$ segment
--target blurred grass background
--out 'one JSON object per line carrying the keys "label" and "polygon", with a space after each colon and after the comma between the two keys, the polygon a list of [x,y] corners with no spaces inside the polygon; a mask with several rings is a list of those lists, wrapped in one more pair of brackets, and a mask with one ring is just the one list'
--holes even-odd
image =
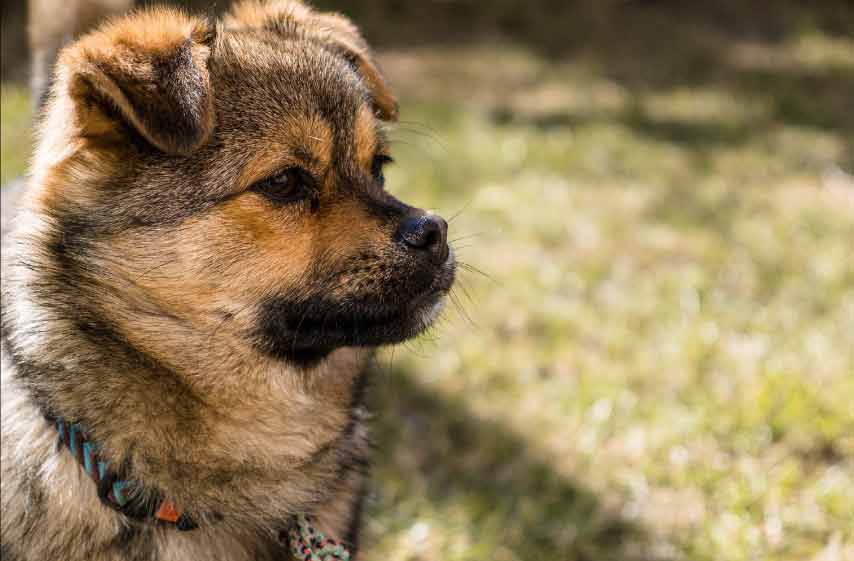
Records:
{"label": "blurred grass background", "polygon": [[[508,561],[707,560],[837,561],[854,559],[854,8],[850,2],[536,1],[532,2],[329,0],[319,4],[346,12],[363,26],[401,100],[402,121],[394,131],[396,165],[387,173],[390,191],[451,217],[451,236],[464,267],[452,304],[434,333],[403,348],[382,352],[375,367],[376,452],[374,482],[366,520],[366,560]],[[2,181],[23,173],[30,141],[19,5],[3,3]]]}

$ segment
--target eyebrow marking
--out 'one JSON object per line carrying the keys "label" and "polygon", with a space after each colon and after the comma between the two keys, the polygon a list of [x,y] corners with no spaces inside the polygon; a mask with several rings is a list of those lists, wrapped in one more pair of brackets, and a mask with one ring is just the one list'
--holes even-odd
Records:
{"label": "eyebrow marking", "polygon": [[239,189],[245,189],[255,182],[261,180],[290,166],[302,165],[318,173],[328,168],[332,160],[333,133],[328,122],[316,114],[294,116],[263,131],[254,156],[244,167],[238,180]]}
{"label": "eyebrow marking", "polygon": [[296,146],[294,149],[294,157],[295,157],[308,163],[317,164],[318,159],[312,152],[312,151],[303,146]]}
{"label": "eyebrow marking", "polygon": [[359,163],[364,166],[371,166],[374,154],[378,147],[378,135],[376,118],[370,110],[367,105],[361,105],[357,110],[353,127],[354,133],[355,154]]}

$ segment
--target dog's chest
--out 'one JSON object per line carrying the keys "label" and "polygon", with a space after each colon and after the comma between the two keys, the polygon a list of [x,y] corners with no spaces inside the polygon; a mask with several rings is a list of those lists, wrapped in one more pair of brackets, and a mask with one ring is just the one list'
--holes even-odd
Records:
{"label": "dog's chest", "polygon": [[[236,505],[240,495],[257,497],[257,512],[224,509],[220,520],[188,532],[146,523],[121,524],[116,515],[99,503],[94,486],[68,452],[53,445],[55,435],[18,385],[12,382],[11,370],[4,369],[4,381],[11,383],[4,394],[4,415],[26,416],[26,422],[4,423],[4,461],[12,440],[37,444],[23,434],[39,427],[38,454],[29,454],[4,483],[4,494],[14,487],[14,496],[40,496],[39,509],[21,506],[3,514],[23,515],[28,521],[25,526],[42,525],[48,534],[19,533],[7,527],[3,533],[24,550],[45,552],[54,546],[67,552],[69,559],[185,561],[220,559],[236,561],[289,559],[272,525],[286,525],[285,505],[297,506],[311,492],[308,502],[324,510],[348,512],[353,496],[347,492],[346,462],[365,457],[367,450],[366,437],[358,411],[362,359],[345,351],[326,369],[286,387],[272,388],[268,393],[246,390],[243,399],[253,407],[239,407],[210,420],[215,429],[205,449],[216,451],[205,457],[197,457],[201,474],[207,461],[230,469],[225,456],[234,464],[233,486],[223,486],[215,497],[225,505]],[[348,519],[344,516],[341,523],[324,527],[333,536],[342,536]],[[263,470],[243,475],[240,465],[263,466]],[[32,471],[43,476],[27,480],[23,474]],[[186,482],[188,486],[204,484],[199,480]],[[276,392],[288,390],[285,400]],[[267,517],[279,511],[281,518]]]}
{"label": "dog's chest", "polygon": [[228,449],[237,449],[274,460],[300,461],[310,459],[320,451],[328,449],[333,442],[343,440],[353,430],[354,416],[361,405],[364,380],[363,366],[365,351],[342,349],[333,354],[324,366],[303,375],[283,377],[268,385],[239,391],[235,406],[227,408],[213,419],[212,434],[216,445]]}

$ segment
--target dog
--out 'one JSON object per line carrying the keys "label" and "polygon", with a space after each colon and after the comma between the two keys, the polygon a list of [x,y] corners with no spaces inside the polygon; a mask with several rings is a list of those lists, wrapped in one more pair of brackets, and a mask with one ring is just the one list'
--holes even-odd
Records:
{"label": "dog", "polygon": [[365,365],[377,347],[402,342],[426,330],[439,314],[455,276],[455,258],[447,243],[447,223],[439,216],[404,204],[384,189],[383,167],[391,161],[386,127],[399,115],[394,97],[357,28],[343,16],[319,12],[294,0],[244,0],[217,22],[168,8],[147,8],[112,21],[64,48],[59,58],[24,196],[3,252],[2,331],[2,558],[11,561],[77,560],[214,561],[356,558],[369,452],[364,396],[369,380]]}

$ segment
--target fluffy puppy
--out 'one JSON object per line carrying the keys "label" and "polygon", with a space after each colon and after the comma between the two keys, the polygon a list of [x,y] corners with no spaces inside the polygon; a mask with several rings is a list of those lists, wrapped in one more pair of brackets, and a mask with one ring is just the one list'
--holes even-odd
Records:
{"label": "fluffy puppy", "polygon": [[414,337],[433,322],[454,279],[454,259],[447,245],[447,224],[439,217],[402,203],[384,189],[383,166],[391,160],[382,122],[396,119],[397,105],[357,29],[342,16],[315,12],[299,2],[246,2],[217,23],[163,8],[144,10],[114,21],[66,48],[60,55],[24,202],[5,250],[2,319],[2,548],[4,560],[288,560],[287,529],[303,515],[312,516],[321,531],[342,541],[355,554],[368,445],[363,406],[364,363],[373,348]]}

